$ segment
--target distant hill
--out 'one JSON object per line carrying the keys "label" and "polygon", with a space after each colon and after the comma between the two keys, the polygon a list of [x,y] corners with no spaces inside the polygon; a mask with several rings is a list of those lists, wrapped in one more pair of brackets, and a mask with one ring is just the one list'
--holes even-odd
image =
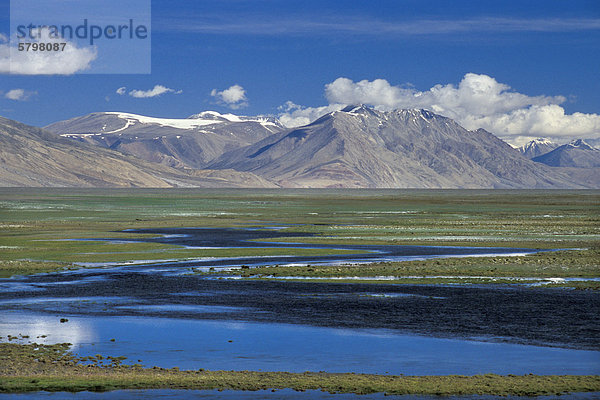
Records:
{"label": "distant hill", "polygon": [[252,174],[226,170],[222,171],[196,170],[182,171],[122,154],[116,151],[73,141],[44,130],[26,125],[12,120],[0,117],[0,186],[67,187],[243,187],[251,186],[258,187],[276,187],[271,183]]}
{"label": "distant hill", "polygon": [[540,138],[533,140],[522,146],[517,149],[526,157],[530,159],[547,153],[553,150],[559,146],[559,144],[553,142],[548,139],[544,138]]}
{"label": "distant hill", "polygon": [[533,161],[556,167],[594,168],[595,167],[600,167],[600,150],[591,146],[583,140],[579,139],[558,147],[552,151],[537,157],[532,158]]}
{"label": "distant hill", "polygon": [[572,180],[567,173],[530,161],[506,143],[485,130],[468,131],[451,119],[423,110],[399,110],[387,112],[374,110],[364,106],[353,106],[326,115],[306,126],[276,133],[254,144],[225,153],[208,166],[212,169],[226,168],[254,173],[285,187],[371,187],[375,188],[394,187],[445,188],[545,188],[598,186],[598,182],[577,182]]}
{"label": "distant hill", "polygon": [[203,168],[223,153],[254,143],[284,129],[277,119],[270,117],[247,117],[230,114],[222,114],[212,111],[207,111],[182,119],[156,118],[127,113],[115,112],[94,113],[49,125],[44,128],[66,138],[111,149],[143,159],[179,168]]}

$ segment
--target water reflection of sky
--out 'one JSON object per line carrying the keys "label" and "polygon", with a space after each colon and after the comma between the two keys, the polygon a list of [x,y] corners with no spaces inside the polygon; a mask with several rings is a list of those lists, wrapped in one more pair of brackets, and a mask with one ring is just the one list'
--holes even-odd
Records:
{"label": "water reflection of sky", "polygon": [[[478,374],[482,373],[513,374],[600,374],[600,352],[503,343],[482,342],[399,334],[383,330],[353,330],[291,325],[142,317],[68,317],[68,322],[60,323],[60,317],[16,312],[5,314],[0,322],[0,336],[30,335],[30,340],[41,343],[69,342],[74,344],[74,350],[81,355],[126,356],[131,364],[141,360],[145,366],[178,367],[185,369],[289,371],[293,372],[314,371],[380,373],[415,375]],[[44,339],[36,339],[42,335],[49,335]]]}
{"label": "water reflection of sky", "polygon": [[[67,322],[60,322],[61,317],[55,317],[32,314],[10,313],[5,312],[0,321],[0,333],[1,341],[5,342],[8,335],[17,336],[29,336],[29,341],[41,344],[70,343],[76,347],[83,343],[92,343],[99,340],[93,326],[87,321],[80,319],[71,319]],[[25,343],[28,340],[20,340],[14,342]]]}

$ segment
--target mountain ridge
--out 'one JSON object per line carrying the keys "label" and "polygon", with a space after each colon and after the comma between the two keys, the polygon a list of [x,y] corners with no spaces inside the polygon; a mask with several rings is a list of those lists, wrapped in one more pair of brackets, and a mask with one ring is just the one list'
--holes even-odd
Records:
{"label": "mountain ridge", "polygon": [[157,162],[171,167],[201,169],[224,152],[250,144],[284,128],[278,121],[269,117],[242,117],[231,114],[221,114],[210,110],[181,119],[158,118],[119,112],[110,112],[94,113],[51,124],[43,128],[66,138],[119,151],[123,153],[153,162]]}
{"label": "mountain ridge", "polygon": [[590,145],[585,141],[581,139],[577,139],[558,147],[549,152],[536,157],[532,158],[533,161],[545,164],[554,167],[594,168],[596,167],[600,167],[600,150]]}
{"label": "mountain ridge", "polygon": [[112,150],[70,140],[39,128],[29,126],[0,116],[0,186],[13,187],[19,186],[40,187],[154,187],[159,188],[182,187],[243,187],[248,186],[267,187],[277,186],[252,174],[228,170],[216,171],[207,170],[199,171],[182,171],[129,156]]}
{"label": "mountain ridge", "polygon": [[194,179],[207,179],[214,183],[240,186],[317,188],[321,187],[366,188],[581,188],[600,187],[600,175],[573,168],[551,167],[530,160],[514,148],[491,133],[481,129],[469,131],[451,119],[423,109],[378,110],[362,105],[350,105],[340,110],[325,114],[310,124],[295,128],[285,128],[275,119],[263,116],[250,117],[207,111],[182,119],[157,118],[119,112],[94,113],[49,125],[55,137],[119,153],[145,160],[147,170],[156,170],[160,164],[169,169],[167,174],[184,175],[183,181],[169,178],[161,181],[177,185],[198,184]]}
{"label": "mountain ridge", "polygon": [[584,187],[570,181],[568,176],[535,163],[527,159],[505,142],[483,129],[468,131],[451,119],[426,110],[410,110],[380,111],[363,106],[350,106],[325,115],[308,125],[272,135],[252,145],[225,153],[208,167],[213,169],[228,168],[255,173],[286,187],[407,187],[514,188]]}

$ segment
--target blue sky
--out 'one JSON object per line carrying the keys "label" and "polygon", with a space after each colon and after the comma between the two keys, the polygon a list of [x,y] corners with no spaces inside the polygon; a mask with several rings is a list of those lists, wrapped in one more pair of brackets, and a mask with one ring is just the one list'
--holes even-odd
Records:
{"label": "blue sky", "polygon": [[[290,123],[313,119],[319,113],[335,108],[338,103],[359,101],[381,108],[423,106],[457,119],[470,129],[479,124],[502,137],[522,138],[541,135],[565,139],[578,136],[599,137],[600,128],[600,1],[411,1],[285,1],[263,0],[177,1],[152,0],[151,74],[106,74],[34,75],[0,74],[0,115],[38,126],[96,111],[121,111],[161,117],[182,118],[207,109],[249,115],[262,114],[285,115]],[[9,37],[9,1],[2,0],[0,32]],[[487,87],[489,99],[476,96],[481,85]]]}

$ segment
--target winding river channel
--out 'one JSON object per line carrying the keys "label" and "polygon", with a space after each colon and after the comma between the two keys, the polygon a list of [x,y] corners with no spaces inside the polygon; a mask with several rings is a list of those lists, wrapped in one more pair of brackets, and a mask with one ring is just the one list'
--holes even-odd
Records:
{"label": "winding river channel", "polygon": [[[38,343],[70,342],[76,354],[126,356],[131,363],[139,362],[146,366],[179,367],[183,369],[357,372],[386,374],[431,375],[490,373],[509,374],[600,374],[600,296],[597,292],[512,285],[406,285],[355,283],[235,280],[190,273],[190,269],[240,267],[272,264],[366,262],[500,254],[509,256],[534,252],[528,249],[451,247],[350,245],[309,245],[277,242],[283,238],[301,235],[276,229],[209,228],[139,230],[135,232],[157,234],[153,238],[129,240],[165,243],[200,248],[295,247],[357,250],[357,254],[318,256],[296,256],[209,258],[182,261],[142,262],[120,265],[105,264],[77,270],[0,280],[0,336],[27,336]],[[253,240],[267,239],[268,243]]]}

